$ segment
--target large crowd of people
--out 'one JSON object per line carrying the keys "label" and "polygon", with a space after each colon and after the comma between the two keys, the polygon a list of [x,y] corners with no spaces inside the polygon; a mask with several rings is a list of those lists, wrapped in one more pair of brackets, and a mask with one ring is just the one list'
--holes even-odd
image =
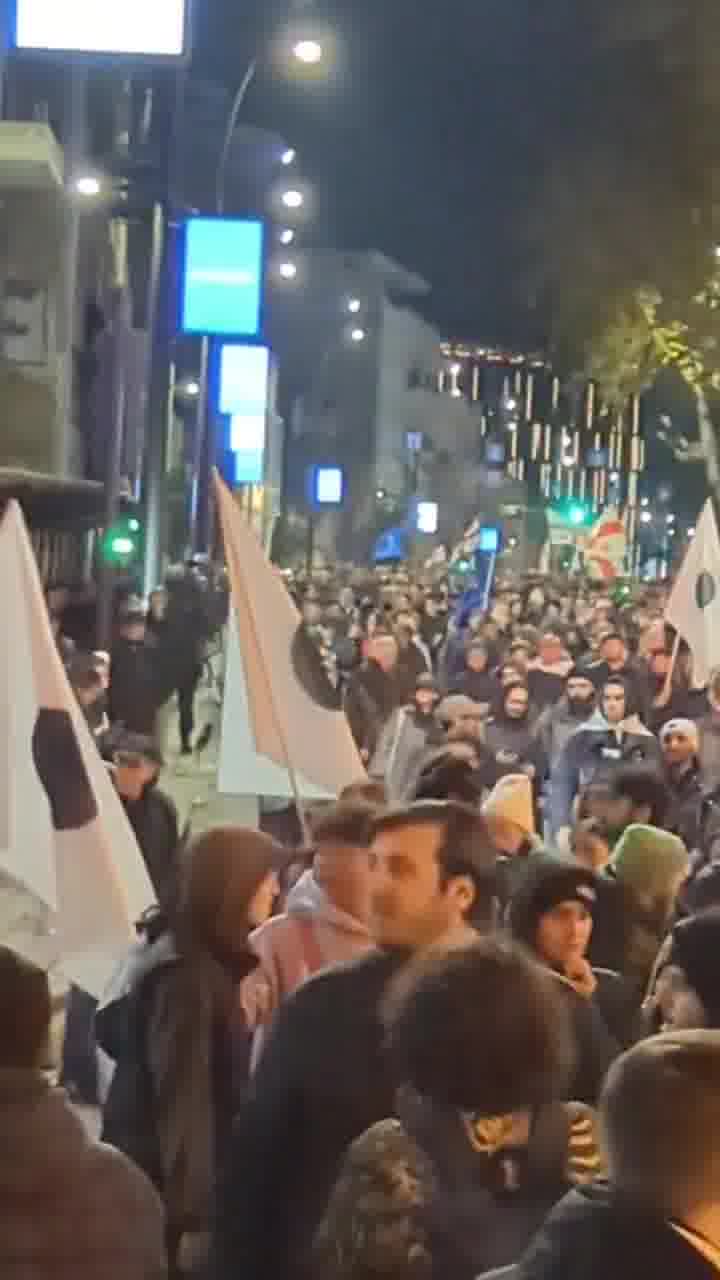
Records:
{"label": "large crowd of people", "polygon": [[[110,655],[80,653],[69,644],[58,604],[55,630],[78,699],[114,775],[158,897],[98,1009],[79,991],[68,999],[63,1089],[56,1088],[50,1052],[51,1006],[46,974],[0,947],[0,1275],[6,1280],[161,1280],[473,1280],[498,1269],[513,1280],[602,1280],[646,1270],[667,1280],[712,1280],[720,1271],[720,671],[697,688],[687,647],[665,624],[663,586],[619,590],[538,576],[498,582],[485,608],[443,579],[386,570],[289,577],[301,620],[340,696],[367,775],[329,803],[309,806],[302,841],[297,815],[268,800],[259,831],[225,825],[188,838],[159,785],[163,760],[156,741],[158,710],[177,695],[180,751],[196,746],[193,701],[207,639],[224,619],[190,583],[123,608]],[[73,1105],[80,1099],[101,1104],[102,1142],[87,1134]],[[109,1088],[86,1078],[91,1031],[109,1068]]]}

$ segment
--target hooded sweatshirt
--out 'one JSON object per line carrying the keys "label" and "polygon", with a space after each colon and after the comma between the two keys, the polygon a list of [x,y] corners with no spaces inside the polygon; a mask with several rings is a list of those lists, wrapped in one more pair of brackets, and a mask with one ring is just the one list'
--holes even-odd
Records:
{"label": "hooded sweatshirt", "polygon": [[288,896],[285,913],[268,921],[250,936],[250,946],[260,961],[260,967],[243,983],[242,1002],[250,1024],[256,1027],[252,1061],[257,1062],[271,1022],[280,1004],[312,975],[322,969],[352,960],[370,950],[373,945],[367,926],[336,906],[310,870],[301,877]]}
{"label": "hooded sweatshirt", "polygon": [[120,1152],[91,1140],[63,1091],[52,1088],[41,1072],[0,1069],[0,1274],[4,1280],[159,1280],[166,1274],[163,1215],[159,1198],[145,1176]]}
{"label": "hooded sweatshirt", "polygon": [[632,714],[616,725],[611,725],[599,709],[570,738],[552,770],[550,784],[550,811],[552,832],[556,835],[559,830],[570,825],[574,799],[580,790],[592,782],[609,777],[615,768],[623,764],[634,763],[662,766],[662,757],[657,739],[644,726],[637,715]]}

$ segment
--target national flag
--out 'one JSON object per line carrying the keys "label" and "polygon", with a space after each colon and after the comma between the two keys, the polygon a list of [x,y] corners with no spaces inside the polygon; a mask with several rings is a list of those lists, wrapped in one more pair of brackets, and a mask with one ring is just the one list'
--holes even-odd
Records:
{"label": "national flag", "polygon": [[591,577],[606,582],[613,582],[622,572],[627,549],[627,536],[625,526],[616,508],[610,508],[601,515],[593,526],[588,535],[584,550],[585,565]]}
{"label": "national flag", "polygon": [[134,923],[154,899],[145,866],[119,798],[72,691],[52,635],[34,555],[19,506],[11,502],[0,525],[0,592],[6,607],[0,634],[0,867],[8,904],[27,901],[31,927],[16,915],[12,929],[7,909],[0,916],[6,930],[0,940],[48,968],[57,965],[67,978],[94,995],[99,995],[124,949],[134,939]]}
{"label": "national flag", "polygon": [[713,668],[720,663],[720,541],[712,502],[708,499],[704,508],[667,604],[666,619],[686,641],[692,653],[694,682],[699,685],[706,683]]}
{"label": "national flag", "polygon": [[342,708],[340,696],[330,679],[314,641],[309,636],[282,579],[278,576],[226,486],[215,474],[216,490],[250,719],[256,752],[287,771],[299,784],[302,795],[304,782],[334,795],[363,777],[365,772]]}

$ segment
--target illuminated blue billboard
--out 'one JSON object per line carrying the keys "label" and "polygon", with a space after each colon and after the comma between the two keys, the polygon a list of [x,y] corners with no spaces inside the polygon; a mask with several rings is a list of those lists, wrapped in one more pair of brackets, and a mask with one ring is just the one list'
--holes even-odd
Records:
{"label": "illuminated blue billboard", "polygon": [[193,217],[186,220],[182,269],[180,326],[183,333],[211,337],[257,338],[261,332],[264,232],[263,223],[257,220]]}
{"label": "illuminated blue billboard", "polygon": [[228,447],[234,456],[234,484],[262,485],[264,477],[270,370],[270,353],[267,347],[238,344],[224,344],[220,350],[218,403],[220,412],[230,418]]}

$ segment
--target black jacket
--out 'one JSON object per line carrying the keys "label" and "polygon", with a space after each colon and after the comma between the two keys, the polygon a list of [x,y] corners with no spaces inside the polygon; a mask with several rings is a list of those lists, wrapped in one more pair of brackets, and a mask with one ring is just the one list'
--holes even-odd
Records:
{"label": "black jacket", "polygon": [[305,1260],[347,1147],[371,1125],[394,1114],[395,1086],[383,1050],[384,1033],[379,1016],[379,1004],[388,982],[402,963],[402,957],[375,951],[356,962],[321,973],[298,990],[281,1008],[255,1076],[252,1094],[237,1117],[230,1146],[230,1157],[219,1191],[210,1280],[235,1280],[246,1276],[256,1280],[282,1280],[307,1274]]}
{"label": "black jacket", "polygon": [[558,978],[567,1003],[576,1046],[576,1067],[566,1095],[569,1100],[594,1106],[597,1102],[607,1071],[621,1050],[618,1042],[611,1033],[600,1010],[600,1006],[595,996],[589,998],[580,994],[564,979]]}
{"label": "black jacket", "polygon": [[692,766],[683,774],[679,774],[671,768],[666,770],[665,777],[670,802],[669,809],[664,825],[666,829],[678,835],[691,853],[700,847],[705,806],[702,779],[699,763],[693,762]]}
{"label": "black jacket", "polygon": [[556,1207],[517,1268],[516,1280],[637,1280],[640,1275],[664,1280],[717,1280],[717,1270],[663,1219],[626,1206],[604,1185],[597,1184],[582,1191],[573,1191]]}
{"label": "black jacket", "polygon": [[113,649],[108,704],[109,716],[112,723],[121,725],[131,732],[148,736],[154,736],[158,709],[161,701],[158,689],[158,675],[156,655],[150,645],[134,643],[121,639]]}
{"label": "black jacket", "polygon": [[157,788],[151,787],[146,789],[141,798],[134,803],[123,799],[123,805],[139,845],[158,904],[165,910],[170,910],[175,903],[179,870],[180,840],[177,809],[171,798]]}
{"label": "black jacket", "polygon": [[367,661],[351,675],[345,690],[344,707],[352,734],[359,749],[367,751],[371,757],[377,748],[382,730],[394,712],[402,706],[405,700],[401,697],[400,683],[395,673],[387,673],[375,661]]}

